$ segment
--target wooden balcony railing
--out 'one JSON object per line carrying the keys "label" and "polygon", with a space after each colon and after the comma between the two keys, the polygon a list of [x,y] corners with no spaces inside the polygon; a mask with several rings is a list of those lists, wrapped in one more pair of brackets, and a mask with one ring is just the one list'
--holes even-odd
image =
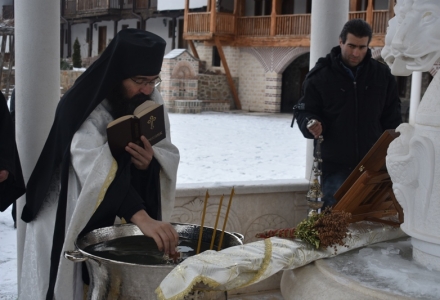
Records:
{"label": "wooden balcony railing", "polygon": [[311,29],[311,14],[297,14],[295,15],[287,15],[277,16],[276,21],[276,34],[274,35],[281,36],[303,36],[310,35]]}
{"label": "wooden balcony railing", "polygon": [[67,14],[75,14],[76,12],[76,0],[70,0],[65,2],[65,8],[64,13]]}
{"label": "wooden balcony railing", "polygon": [[377,10],[373,11],[373,20],[371,25],[373,33],[374,34],[386,34],[389,18],[389,11],[387,10]]}
{"label": "wooden balcony railing", "polygon": [[148,4],[149,0],[136,0],[136,8],[139,9],[146,9],[148,8]]}
{"label": "wooden balcony railing", "polygon": [[108,9],[108,5],[107,1],[97,0],[78,0],[77,3],[77,11],[93,10],[100,9]]}
{"label": "wooden balcony railing", "polygon": [[188,24],[187,26],[188,30],[187,32],[191,34],[209,34],[210,32],[210,13],[192,13],[188,15]]}
{"label": "wooden balcony railing", "polygon": [[250,17],[241,17],[237,18],[237,36],[270,36],[270,28],[271,16],[252,16]]}
{"label": "wooden balcony railing", "polygon": [[[65,14],[74,14],[77,12],[85,13],[89,12],[93,12],[97,10],[121,9],[121,0],[66,0],[65,9]],[[136,0],[136,9],[148,9],[150,0]],[[123,1],[122,8],[123,10],[132,9],[133,7],[133,0],[129,0],[127,1]]]}
{"label": "wooden balcony railing", "polygon": [[231,14],[223,13],[219,13],[217,14],[216,23],[216,33],[223,34],[234,34],[235,28],[235,16]]}
{"label": "wooden balcony railing", "polygon": [[349,12],[349,20],[356,19],[361,19],[366,20],[366,11],[352,11],[354,12]]}

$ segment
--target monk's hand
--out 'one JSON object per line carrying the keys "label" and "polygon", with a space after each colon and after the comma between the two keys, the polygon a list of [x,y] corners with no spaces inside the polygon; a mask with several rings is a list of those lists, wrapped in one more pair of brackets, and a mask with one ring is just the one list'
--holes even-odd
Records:
{"label": "monk's hand", "polygon": [[9,171],[5,170],[0,170],[0,183],[6,180],[7,180],[7,179],[9,175]]}
{"label": "monk's hand", "polygon": [[133,164],[137,169],[142,170],[146,170],[151,162],[153,158],[154,152],[152,147],[148,140],[143,136],[141,136],[141,140],[143,144],[143,147],[135,144],[136,143],[129,143],[125,148],[125,149],[131,156],[131,160]]}
{"label": "monk's hand", "polygon": [[146,212],[145,210],[141,210],[136,212],[130,220],[139,227],[143,234],[152,238],[153,238],[157,245],[159,250],[163,252],[168,255],[174,255],[178,244],[179,237],[176,231],[173,226],[169,223],[152,219]]}

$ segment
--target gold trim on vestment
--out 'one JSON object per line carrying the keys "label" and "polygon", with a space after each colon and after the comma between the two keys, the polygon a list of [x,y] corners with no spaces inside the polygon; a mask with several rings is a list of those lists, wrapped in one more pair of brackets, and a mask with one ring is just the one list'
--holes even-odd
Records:
{"label": "gold trim on vestment", "polygon": [[95,208],[95,212],[96,210],[102,202],[108,189],[108,188],[114,179],[118,168],[118,166],[116,161],[113,157],[112,160],[112,164],[108,174],[101,188],[100,192],[98,196],[97,202]]}

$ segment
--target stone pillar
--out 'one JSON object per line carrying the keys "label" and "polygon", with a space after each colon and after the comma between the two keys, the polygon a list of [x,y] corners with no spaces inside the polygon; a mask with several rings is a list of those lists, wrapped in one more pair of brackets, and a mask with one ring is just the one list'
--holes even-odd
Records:
{"label": "stone pillar", "polygon": [[[348,21],[349,5],[349,1],[343,0],[335,0],[331,1],[325,0],[314,0],[312,5],[311,18],[310,61],[310,70],[314,67],[318,59],[330,52],[331,48],[338,45],[339,41],[339,35],[344,24]],[[313,140],[307,140],[306,171],[305,178],[309,180],[313,162]]]}
{"label": "stone pillar", "polygon": [[279,113],[281,104],[281,100],[282,78],[282,73],[269,72],[265,74],[266,87],[265,88],[265,95],[264,112]]}
{"label": "stone pillar", "polygon": [[[16,86],[16,118],[17,142],[25,182],[27,182],[39,156],[52,124],[55,110],[60,97],[60,1],[29,0],[15,0],[15,39],[16,58],[15,62]],[[21,212],[25,202],[25,196],[17,200],[17,267],[18,285],[20,285],[22,259],[26,224],[20,220]]]}
{"label": "stone pillar", "polygon": [[410,105],[409,114],[409,122],[413,127],[415,124],[415,120],[417,109],[419,105],[421,97],[422,74],[422,72],[418,71],[417,71],[412,72],[411,85]]}

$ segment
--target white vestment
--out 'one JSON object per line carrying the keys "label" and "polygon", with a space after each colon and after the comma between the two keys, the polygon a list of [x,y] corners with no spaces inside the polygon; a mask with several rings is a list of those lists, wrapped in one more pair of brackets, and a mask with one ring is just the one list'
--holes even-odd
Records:
{"label": "white vestment", "polygon": [[[65,239],[58,269],[58,273],[54,295],[57,300],[70,300],[83,299],[83,285],[81,271],[81,264],[72,262],[64,258],[64,251],[75,250],[75,242],[79,234],[85,226],[104,197],[107,189],[116,174],[117,164],[112,156],[107,143],[106,126],[113,118],[102,102],[94,110],[73,137],[71,145],[71,163],[69,173]],[[46,298],[49,281],[50,260],[56,212],[60,187],[59,171],[54,177],[43,205],[36,219],[27,225],[26,231],[19,296],[19,300],[42,300]],[[165,110],[166,138],[153,146],[155,157],[161,165],[160,177],[162,220],[166,221],[170,220],[174,204],[177,169],[179,161],[179,150],[171,143],[168,114]],[[155,90],[151,97],[156,103],[164,104],[159,92]]]}

